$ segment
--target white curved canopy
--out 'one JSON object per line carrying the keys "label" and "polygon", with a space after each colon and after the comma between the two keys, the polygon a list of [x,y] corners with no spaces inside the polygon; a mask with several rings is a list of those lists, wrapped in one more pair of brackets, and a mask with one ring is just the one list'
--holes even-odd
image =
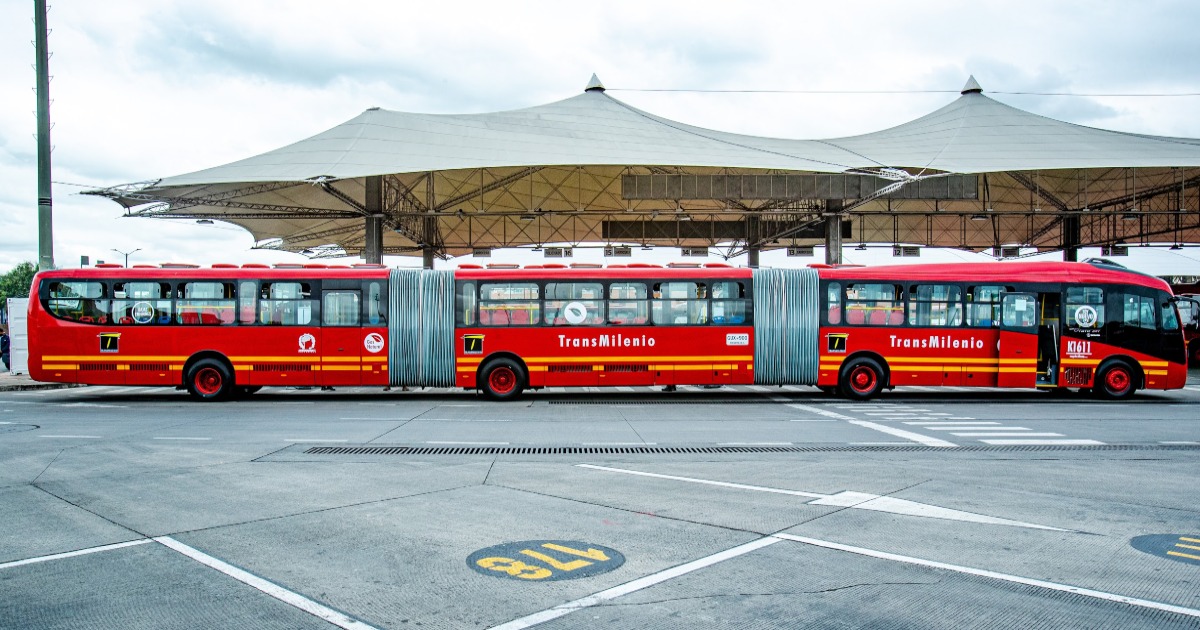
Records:
{"label": "white curved canopy", "polygon": [[[365,195],[368,176],[388,176],[390,200],[385,205],[385,246],[393,251],[411,250],[434,241],[441,253],[555,240],[565,242],[606,241],[604,224],[616,213],[657,213],[681,211],[685,205],[714,219],[728,212],[778,211],[797,212],[820,208],[821,195],[769,199],[716,194],[689,203],[686,196],[651,198],[629,196],[620,179],[629,174],[770,175],[793,173],[875,173],[890,181],[907,183],[941,174],[1010,173],[1010,178],[997,177],[962,199],[982,199],[985,205],[1034,213],[1043,199],[1058,210],[1093,208],[1098,198],[1117,210],[1125,174],[1107,169],[1143,169],[1142,184],[1160,191],[1195,186],[1200,176],[1186,170],[1200,165],[1200,140],[1123,133],[1061,122],[1011,107],[985,96],[972,77],[956,100],[930,114],[892,128],[857,136],[819,140],[800,140],[749,136],[700,128],[653,115],[610,97],[595,76],[582,94],[553,103],[504,112],[452,115],[409,113],[372,108],[342,124],[299,142],[228,164],[159,180],[92,191],[130,207],[160,202],[132,216],[219,218],[248,228],[260,241],[279,238],[283,248],[297,250],[331,243],[350,253],[361,251]],[[1029,225],[969,238],[967,223],[955,239],[961,246],[977,240],[1030,243],[1053,236],[1053,225]],[[523,230],[516,215],[536,210],[571,217],[571,222],[546,223],[553,233],[549,239]],[[896,218],[863,226],[859,238],[899,238]],[[882,209],[883,198],[865,194],[852,204],[856,212]],[[667,231],[655,229],[644,241],[702,244],[704,237],[658,238]],[[932,207],[977,213],[980,201],[962,202]],[[1074,169],[1102,169],[1083,178],[1090,188],[1081,188]],[[438,222],[431,234],[428,224],[412,223],[433,215]],[[458,222],[440,220],[440,213],[457,211]]]}

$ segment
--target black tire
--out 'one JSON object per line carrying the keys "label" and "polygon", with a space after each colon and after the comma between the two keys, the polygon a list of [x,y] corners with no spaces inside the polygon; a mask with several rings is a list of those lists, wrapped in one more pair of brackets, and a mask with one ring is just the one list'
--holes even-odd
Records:
{"label": "black tire", "polygon": [[487,362],[479,372],[479,386],[484,395],[492,400],[503,401],[517,399],[527,384],[527,378],[525,370],[519,362],[508,358],[498,358]]}
{"label": "black tire", "polygon": [[844,397],[854,400],[868,400],[880,392],[886,385],[884,372],[879,363],[869,358],[861,357],[852,360],[843,367],[839,380],[839,389]]}
{"label": "black tire", "polygon": [[1126,399],[1133,396],[1137,388],[1138,375],[1129,365],[1121,361],[1115,361],[1104,366],[1097,374],[1093,389],[1094,393],[1101,398],[1112,400]]}
{"label": "black tire", "polygon": [[231,395],[235,389],[232,373],[228,365],[224,362],[216,359],[206,358],[195,362],[188,370],[185,379],[185,384],[189,392],[194,398],[204,401],[213,401],[225,399]]}

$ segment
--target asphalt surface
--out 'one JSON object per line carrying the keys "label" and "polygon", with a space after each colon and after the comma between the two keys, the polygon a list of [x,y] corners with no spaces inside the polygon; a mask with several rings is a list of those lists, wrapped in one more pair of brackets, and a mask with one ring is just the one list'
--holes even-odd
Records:
{"label": "asphalt surface", "polygon": [[698,628],[961,627],[1200,628],[1200,520],[1194,497],[1200,470],[1200,385],[1173,392],[1152,392],[1121,403],[1035,392],[898,389],[864,405],[826,396],[811,388],[681,388],[680,392],[549,390],[503,405],[451,390],[400,391],[266,389],[245,400],[203,405],[176,391],[117,387],[0,390],[0,628],[374,627],[379,628]]}

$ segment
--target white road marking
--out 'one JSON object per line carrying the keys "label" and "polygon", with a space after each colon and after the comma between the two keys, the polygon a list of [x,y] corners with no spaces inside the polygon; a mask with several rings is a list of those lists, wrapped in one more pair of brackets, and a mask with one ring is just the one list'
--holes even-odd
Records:
{"label": "white road marking", "polygon": [[352,618],[347,615],[234,566],[213,557],[169,537],[156,537],[155,541],[177,552],[228,576],[276,599],[341,628],[357,630],[376,630],[374,627]]}
{"label": "white road marking", "polygon": [[350,441],[346,439],[329,439],[307,438],[284,438],[284,441],[298,443],[344,443]]}
{"label": "white road marking", "polygon": [[45,438],[77,439],[102,439],[102,436],[94,435],[47,435],[43,434],[38,437]]}
{"label": "white road marking", "polygon": [[756,392],[767,392],[772,390],[767,387],[763,386],[753,385],[745,385],[745,389]]}
{"label": "white road marking", "polygon": [[187,441],[207,441],[213,439],[209,437],[155,437],[151,439],[158,440],[164,440]]}
{"label": "white road marking", "polygon": [[597,443],[593,442],[585,442],[581,445],[588,446],[652,446],[657,445],[657,443],[635,442],[601,442]]}
{"label": "white road marking", "polygon": [[[1015,434],[1009,433],[988,431],[990,432],[961,432],[951,433],[955,436],[966,437],[1010,437]],[[1022,438],[1035,437],[1065,437],[1064,434],[1045,432],[1047,433],[1036,432],[1020,433]]]}
{"label": "white road marking", "polygon": [[[1016,432],[1031,431],[1031,429],[1024,427],[994,426],[996,427],[989,427],[988,430],[1001,431],[1011,431]],[[956,426],[928,426],[927,429],[937,431],[951,431],[960,430],[964,427]]]}
{"label": "white road marking", "polygon": [[786,406],[802,411],[822,416],[839,420],[853,420],[854,418],[839,413],[805,405],[790,403],[788,399],[776,397],[771,398],[778,402],[787,403]]}
{"label": "white road marking", "polygon": [[1200,445],[1200,442],[1194,441],[1160,441],[1159,443],[1163,445]]}
{"label": "white road marking", "polygon": [[81,402],[77,403],[64,403],[60,406],[66,407],[79,408],[128,408],[124,405],[118,405],[94,403],[86,403]]}
{"label": "white road marking", "polygon": [[989,421],[911,421],[903,423],[907,425],[926,425],[924,426],[935,425],[971,426],[978,425],[999,425],[999,422]]}
{"label": "white road marking", "polygon": [[929,446],[951,448],[956,448],[958,445],[947,441],[914,433],[900,429],[871,422],[855,420],[850,420],[849,423],[878,431],[920,443]]}
{"label": "white road marking", "polygon": [[589,607],[595,606],[622,596],[663,582],[776,543],[783,539],[768,536],[754,541],[634,580],[621,585],[578,599],[493,627],[492,630],[519,630],[541,624]]}
{"label": "white road marking", "polygon": [[1069,445],[1073,446],[1094,445],[1104,445],[1105,443],[1100,441],[1085,439],[1061,439],[1057,440],[1051,439],[986,439],[981,441],[988,444],[995,445]]}
{"label": "white road marking", "polygon": [[1064,529],[993,517],[891,497],[852,491],[844,491],[830,495],[791,490],[653,473],[586,464],[576,464],[580,468],[707,485],[736,489],[804,497],[816,499],[805,503],[812,505],[833,506],[936,519],[1057,531],[1071,531]]}
{"label": "white road marking", "polygon": [[909,416],[916,416],[921,414],[914,412],[905,412],[885,411],[880,412],[865,412],[865,415],[872,416],[890,416],[894,417]]}
{"label": "white road marking", "polygon": [[621,392],[630,393],[635,391],[632,387],[626,386],[617,386],[616,390]]}
{"label": "white road marking", "polygon": [[987,570],[923,559],[805,537],[781,533],[773,535],[778,538],[834,550],[842,551],[870,557],[999,580],[1084,596],[1097,599],[1180,614],[1192,617],[1200,617],[1200,610],[1186,607],[1110,593],[1064,584],[1029,578]]}
{"label": "white road marking", "polygon": [[576,466],[581,468],[639,476],[721,487],[804,497],[808,498],[821,499],[828,497],[829,495],[766,487],[685,477],[644,472],[625,469],[607,467],[588,464],[577,464]]}
{"label": "white road marking", "polygon": [[722,443],[717,443],[718,446],[778,446],[793,445],[793,442],[726,442]]}
{"label": "white road marking", "polygon": [[124,542],[82,549],[74,551],[31,558],[22,560],[0,563],[0,569],[4,569],[26,565],[73,557],[122,548],[140,545],[151,542],[148,538]]}

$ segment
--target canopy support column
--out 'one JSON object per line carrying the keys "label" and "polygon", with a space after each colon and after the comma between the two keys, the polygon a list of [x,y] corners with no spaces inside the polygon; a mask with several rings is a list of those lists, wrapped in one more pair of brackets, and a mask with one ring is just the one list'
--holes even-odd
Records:
{"label": "canopy support column", "polygon": [[840,213],[843,207],[843,200],[830,199],[825,201],[827,213],[825,217],[825,260],[826,264],[834,265],[842,263],[842,219]]}
{"label": "canopy support column", "polygon": [[383,176],[367,176],[365,180],[365,206],[368,213],[365,219],[365,242],[363,252],[364,261],[369,264],[382,264],[383,238]]}
{"label": "canopy support column", "polygon": [[1063,261],[1078,262],[1078,249],[1080,241],[1080,218],[1078,214],[1074,212],[1065,212],[1061,222]]}
{"label": "canopy support column", "polygon": [[761,248],[759,242],[759,217],[752,215],[748,215],[745,220],[747,231],[746,237],[747,249],[747,266],[756,270],[759,266],[759,256]]}

